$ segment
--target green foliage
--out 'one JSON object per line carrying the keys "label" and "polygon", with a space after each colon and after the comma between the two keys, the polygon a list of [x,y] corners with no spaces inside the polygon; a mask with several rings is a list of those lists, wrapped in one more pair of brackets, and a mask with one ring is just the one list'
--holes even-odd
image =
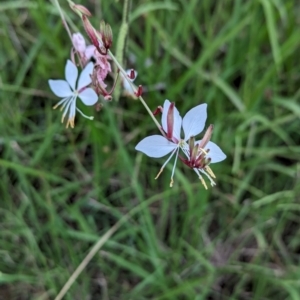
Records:
{"label": "green foliage", "polygon": [[[127,44],[124,60],[125,67],[134,67],[139,73],[136,83],[144,86],[144,98],[153,110],[167,98],[175,102],[182,115],[196,104],[208,103],[208,125],[214,123],[213,139],[227,155],[227,160],[211,167],[217,177],[217,186],[206,191],[192,170],[178,163],[173,189],[169,187],[171,163],[157,180],[153,180],[165,159],[154,160],[134,151],[135,144],[148,134],[157,133],[157,129],[139,101],[122,97],[116,102],[105,103],[101,111],[79,106],[85,113],[96,116],[93,122],[77,116],[75,129],[67,129],[60,123],[61,113],[51,108],[58,100],[50,91],[46,80],[62,77],[66,60],[69,56],[71,44],[55,7],[48,1],[10,1],[0,3],[0,175],[0,299],[54,299],[73,272],[84,259],[94,244],[102,238],[103,245],[70,288],[64,299],[159,299],[163,300],[184,299],[202,300],[207,299],[300,299],[299,279],[300,269],[299,265],[300,125],[300,35],[299,22],[300,8],[295,0],[214,1],[206,0],[132,1]],[[122,1],[81,1],[93,14],[91,21],[97,27],[102,18],[111,25],[116,42],[122,19]],[[66,1],[60,1],[72,30],[84,31],[80,20],[68,7]]]}

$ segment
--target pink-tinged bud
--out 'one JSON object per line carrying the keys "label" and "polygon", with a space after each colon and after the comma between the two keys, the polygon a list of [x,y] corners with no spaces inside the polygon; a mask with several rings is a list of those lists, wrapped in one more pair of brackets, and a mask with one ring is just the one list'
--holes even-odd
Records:
{"label": "pink-tinged bud", "polygon": [[80,53],[84,53],[84,52],[86,49],[86,44],[83,36],[79,33],[74,33],[72,36],[72,42],[75,49],[77,51]]}
{"label": "pink-tinged bud", "polygon": [[135,69],[131,69],[129,75],[128,73],[128,77],[132,80],[134,80],[136,76],[136,74],[134,70]]}
{"label": "pink-tinged bud", "polygon": [[205,148],[205,147],[210,140],[212,135],[213,129],[213,125],[211,124],[206,131],[204,135],[204,136],[201,141],[198,145],[198,149],[203,148],[201,149]]}
{"label": "pink-tinged bud", "polygon": [[167,117],[167,138],[172,139],[173,137],[174,120],[174,109],[175,103],[171,103],[168,110]]}
{"label": "pink-tinged bud", "polygon": [[80,16],[84,15],[89,17],[92,16],[92,15],[88,9],[82,5],[78,4],[76,4],[70,1],[70,5],[71,9],[75,12]]}
{"label": "pink-tinged bud", "polygon": [[154,116],[160,114],[158,113],[162,113],[163,109],[162,106],[158,106],[154,112],[153,113]]}
{"label": "pink-tinged bud", "polygon": [[86,31],[92,43],[101,54],[101,51],[99,47],[99,42],[94,28],[91,24],[87,17],[84,14],[82,17],[83,24]]}
{"label": "pink-tinged bud", "polygon": [[109,24],[107,24],[103,21],[101,21],[100,24],[100,32],[102,39],[103,45],[106,50],[106,51],[110,48],[112,44],[113,38],[112,30]]}
{"label": "pink-tinged bud", "polygon": [[109,101],[113,100],[112,99],[112,96],[110,95],[105,95],[104,98],[104,100]]}
{"label": "pink-tinged bud", "polygon": [[137,90],[134,94],[138,97],[140,97],[142,95],[143,91],[142,85],[139,85]]}

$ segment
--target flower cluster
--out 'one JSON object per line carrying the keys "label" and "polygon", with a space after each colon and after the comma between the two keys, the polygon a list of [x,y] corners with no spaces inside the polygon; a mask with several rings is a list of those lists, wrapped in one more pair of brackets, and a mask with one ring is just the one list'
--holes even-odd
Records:
{"label": "flower cluster", "polygon": [[[86,115],[75,105],[78,97],[84,105],[90,106],[95,105],[101,96],[105,100],[112,100],[112,93],[120,76],[126,96],[138,98],[150,114],[151,117],[163,135],[153,135],[145,138],[137,144],[135,149],[153,158],[159,158],[169,154],[169,156],[156,176],[156,180],[174,155],[175,161],[172,169],[170,186],[173,187],[175,169],[178,159],[194,171],[206,189],[207,187],[203,175],[209,179],[211,186],[215,185],[215,176],[209,165],[223,160],[227,157],[216,144],[210,141],[213,130],[212,124],[208,127],[202,139],[196,141],[195,137],[203,131],[207,116],[207,104],[201,104],[189,110],[182,119],[175,105],[167,99],[153,114],[141,96],[143,89],[141,85],[136,88],[132,83],[137,76],[137,72],[132,69],[125,71],[121,66],[109,49],[112,45],[112,31],[109,25],[102,21],[99,31],[94,28],[88,18],[92,15],[84,6],[76,4],[68,0],[72,9],[80,16],[87,34],[92,44],[87,45],[83,36],[79,33],[71,34],[68,28],[69,34],[72,38],[71,60],[67,60],[65,68],[65,80],[49,80],[49,85],[54,94],[62,99],[55,105],[54,109],[60,106],[63,111],[61,122],[67,117],[66,127],[74,128],[76,111],[86,118],[94,119]],[[112,59],[118,68],[115,76],[111,91],[107,90],[106,78],[112,71],[110,62]],[[162,113],[161,126],[154,116],[158,111]],[[82,71],[79,76],[77,65],[81,67]],[[183,130],[184,138],[180,137]]]}

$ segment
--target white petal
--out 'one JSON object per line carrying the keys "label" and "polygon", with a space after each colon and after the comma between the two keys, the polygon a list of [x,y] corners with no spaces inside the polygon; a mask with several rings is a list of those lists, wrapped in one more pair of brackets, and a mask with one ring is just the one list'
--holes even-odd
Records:
{"label": "white petal", "polygon": [[78,70],[74,63],[69,60],[68,59],[65,69],[65,76],[67,81],[73,90],[75,90],[75,86],[78,75]]}
{"label": "white petal", "polygon": [[93,105],[97,102],[98,98],[98,97],[95,91],[91,88],[88,88],[79,93],[79,97],[85,105],[89,106]]}
{"label": "white petal", "polygon": [[51,78],[48,82],[51,89],[54,94],[59,97],[63,97],[64,98],[72,95],[73,93],[70,88],[69,84],[64,80],[51,80]]}
{"label": "white petal", "polygon": [[148,156],[150,157],[157,158],[162,157],[169,153],[173,150],[177,148],[177,144],[172,143],[162,136],[158,135],[154,135],[145,138],[140,142],[139,142],[135,148],[137,150],[142,152]]}
{"label": "white petal", "polygon": [[85,87],[90,84],[92,80],[91,79],[90,75],[92,74],[94,66],[93,62],[89,62],[82,71],[79,78],[77,90],[79,90],[84,87]]}
{"label": "white petal", "polygon": [[[222,161],[226,158],[226,156],[220,148],[220,147],[216,145],[216,144],[212,142],[208,142],[206,146],[205,145],[205,149],[209,149],[209,152],[207,156],[205,156],[211,158],[211,163],[216,163]],[[201,141],[201,140],[196,142],[198,145]]]}
{"label": "white petal", "polygon": [[183,119],[183,120],[182,124],[185,135],[185,140],[189,139],[191,136],[195,136],[199,134],[204,128],[207,117],[207,104],[202,104],[193,108],[187,112]]}
{"label": "white petal", "polygon": [[[181,134],[181,129],[182,119],[176,107],[174,107],[174,118],[173,131],[173,135],[178,141],[180,138]],[[164,103],[162,117],[161,121],[164,131],[167,132],[167,121],[168,111],[171,104],[171,102],[170,101],[166,99]]]}

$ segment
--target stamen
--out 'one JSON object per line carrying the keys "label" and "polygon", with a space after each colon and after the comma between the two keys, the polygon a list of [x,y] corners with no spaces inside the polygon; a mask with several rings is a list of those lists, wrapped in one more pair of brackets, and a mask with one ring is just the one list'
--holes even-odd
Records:
{"label": "stamen", "polygon": [[180,148],[176,147],[173,151],[169,157],[166,161],[161,168],[159,172],[155,178],[156,180],[162,172],[167,163],[168,163],[176,151],[176,150]]}
{"label": "stamen", "polygon": [[71,117],[73,118],[68,119],[66,126],[67,129],[70,124],[71,129],[72,128],[74,128],[74,123],[75,117]]}
{"label": "stamen", "polygon": [[202,169],[198,169],[198,171],[199,171],[207,176],[208,179],[210,180],[211,186],[215,186],[216,184],[212,178],[211,177],[209,173]]}
{"label": "stamen", "polygon": [[209,166],[206,166],[205,169],[212,178],[216,178],[216,177],[212,170]]}
{"label": "stamen", "polygon": [[208,152],[202,148],[197,148],[200,150],[206,155],[208,154]]}
{"label": "stamen", "polygon": [[68,102],[66,102],[62,107],[64,108],[65,106],[65,110],[62,116],[61,123],[63,123],[65,117],[69,109],[71,104],[72,104],[73,98],[74,97],[70,98]]}
{"label": "stamen", "polygon": [[76,107],[76,110],[84,117],[90,120],[93,120],[94,118],[94,116],[88,116],[84,114],[81,110]]}
{"label": "stamen", "polygon": [[162,167],[157,175],[156,174],[155,180],[158,178],[163,171],[163,169]]}
{"label": "stamen", "polygon": [[170,187],[172,187],[174,182],[173,179],[174,174],[177,161],[179,152],[179,147],[178,147],[176,152],[177,152],[174,163],[172,172],[171,176]]}
{"label": "stamen", "polygon": [[55,105],[54,104],[53,109],[55,109],[59,106],[64,103],[63,108],[68,101],[70,97],[67,97],[61,100]]}
{"label": "stamen", "polygon": [[200,174],[199,178],[201,182],[207,191],[208,188],[205,181],[201,175]]}

